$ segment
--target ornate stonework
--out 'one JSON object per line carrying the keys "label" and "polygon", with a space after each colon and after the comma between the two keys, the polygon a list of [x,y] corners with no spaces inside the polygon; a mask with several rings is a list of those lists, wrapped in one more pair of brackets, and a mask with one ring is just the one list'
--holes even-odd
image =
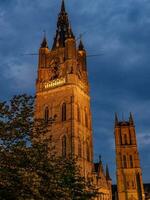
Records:
{"label": "ornate stonework", "polygon": [[81,40],[77,46],[76,39],[71,28],[65,6],[64,1],[62,1],[61,10],[58,17],[57,28],[52,49],[48,48],[47,40],[45,36],[39,50],[39,56],[38,75],[36,83],[36,110],[35,114],[36,118],[43,118],[47,121],[55,116],[55,122],[46,134],[48,140],[50,137],[55,147],[56,154],[60,156],[65,156],[72,155],[78,158],[78,163],[80,166],[82,175],[92,181],[99,193],[97,199],[110,200],[111,198],[111,181],[107,167],[105,174],[101,160],[95,164],[93,162],[93,144],[92,123],[90,103],[89,85],[86,61],[86,51]]}

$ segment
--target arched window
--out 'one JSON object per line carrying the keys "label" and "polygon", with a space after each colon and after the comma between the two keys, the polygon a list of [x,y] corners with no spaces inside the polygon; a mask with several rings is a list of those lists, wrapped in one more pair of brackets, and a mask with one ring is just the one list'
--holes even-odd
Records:
{"label": "arched window", "polygon": [[119,158],[120,162],[119,163],[121,168],[123,168],[122,157],[121,153],[119,153]]}
{"label": "arched window", "polygon": [[82,156],[82,151],[81,140],[79,138],[78,143],[78,157],[81,158]]}
{"label": "arched window", "polygon": [[66,136],[63,136],[62,141],[62,156],[65,157],[66,157],[66,153],[67,145],[67,141]]}
{"label": "arched window", "polygon": [[129,131],[129,135],[130,141],[130,145],[132,145],[132,137],[130,129]]}
{"label": "arched window", "polygon": [[63,103],[62,108],[62,121],[66,121],[66,103]]}
{"label": "arched window", "polygon": [[86,153],[87,161],[90,161],[90,151],[88,143],[86,145]]}
{"label": "arched window", "polygon": [[131,154],[130,157],[130,167],[133,168],[133,158]]}
{"label": "arched window", "polygon": [[81,107],[77,106],[77,119],[79,123],[81,120],[80,112],[80,108]]}
{"label": "arched window", "polygon": [[127,137],[126,133],[124,136],[124,144],[128,144]]}
{"label": "arched window", "polygon": [[119,135],[120,139],[120,143],[122,146],[122,137],[121,130],[120,128]]}
{"label": "arched window", "polygon": [[130,187],[130,182],[128,180],[126,183],[127,185],[127,189],[131,188]]}
{"label": "arched window", "polygon": [[135,188],[135,184],[133,180],[132,182],[132,188],[134,189]]}
{"label": "arched window", "polygon": [[47,106],[45,109],[44,115],[44,119],[46,123],[48,123],[49,117],[49,110]]}
{"label": "arched window", "polygon": [[86,111],[85,112],[85,126],[88,127],[88,117]]}
{"label": "arched window", "polygon": [[123,167],[126,168],[127,168],[127,162],[125,154],[123,157]]}

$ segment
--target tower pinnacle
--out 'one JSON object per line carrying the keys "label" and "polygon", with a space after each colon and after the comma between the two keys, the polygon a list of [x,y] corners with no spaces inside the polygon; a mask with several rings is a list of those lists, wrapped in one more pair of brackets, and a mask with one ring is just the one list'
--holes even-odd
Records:
{"label": "tower pinnacle", "polygon": [[84,51],[85,50],[84,47],[82,40],[80,39],[79,47],[77,48],[81,51]]}
{"label": "tower pinnacle", "polygon": [[130,125],[134,125],[134,122],[132,113],[130,111],[130,115],[129,120]]}
{"label": "tower pinnacle", "polygon": [[106,178],[107,180],[111,180],[109,173],[108,165],[106,165]]}
{"label": "tower pinnacle", "polygon": [[62,0],[61,8],[61,12],[65,12],[65,4],[64,0]]}
{"label": "tower pinnacle", "polygon": [[41,44],[41,48],[48,48],[48,45],[47,40],[45,34],[43,40]]}
{"label": "tower pinnacle", "polygon": [[118,116],[116,112],[115,115],[115,126],[117,126],[119,121],[118,120]]}

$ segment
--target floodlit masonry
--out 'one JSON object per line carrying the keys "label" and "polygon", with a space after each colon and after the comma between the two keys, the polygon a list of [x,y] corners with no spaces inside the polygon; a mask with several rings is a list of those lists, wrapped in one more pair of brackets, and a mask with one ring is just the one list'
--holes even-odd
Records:
{"label": "floodlit masonry", "polygon": [[51,139],[51,144],[55,145],[55,151],[58,156],[66,157],[70,155],[78,158],[78,163],[81,168],[81,174],[93,184],[98,193],[97,199],[110,200],[112,199],[111,184],[111,179],[109,175],[108,165],[105,172],[101,159],[97,163],[93,163],[93,143],[92,120],[90,101],[89,85],[86,58],[86,51],[82,41],[77,41],[73,33],[65,7],[64,1],[62,1],[61,10],[58,16],[57,27],[55,36],[51,50],[48,46],[47,40],[45,35],[39,50],[39,56],[38,75],[36,83],[36,107],[35,118],[44,118],[48,125],[49,120],[55,116],[55,122],[50,127],[45,136],[39,136],[41,140],[44,139],[48,140]]}

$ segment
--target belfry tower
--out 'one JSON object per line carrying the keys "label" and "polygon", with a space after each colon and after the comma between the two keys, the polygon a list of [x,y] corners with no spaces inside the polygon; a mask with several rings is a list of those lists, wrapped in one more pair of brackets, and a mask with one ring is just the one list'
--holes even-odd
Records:
{"label": "belfry tower", "polygon": [[[77,162],[81,169],[81,175],[90,181],[98,193],[96,199],[111,200],[112,198],[111,185],[112,181],[109,175],[108,166],[105,173],[101,160],[99,163],[93,163],[92,119],[91,117],[90,100],[89,85],[86,58],[86,51],[81,39],[78,44],[72,30],[65,7],[64,0],[62,0],[61,10],[58,16],[57,27],[52,47],[50,49],[45,35],[44,37],[39,50],[39,56],[38,75],[36,83],[36,100],[35,119],[44,119],[47,128],[44,134],[39,135],[38,140],[47,141],[50,146],[55,147],[55,151],[57,156],[67,157],[71,155],[78,158]],[[54,119],[54,123],[50,122]]]}
{"label": "belfry tower", "polygon": [[116,113],[115,120],[115,135],[116,151],[117,179],[118,199],[121,200],[144,200],[144,192],[142,178],[142,173],[140,165],[139,156],[137,145],[135,128],[132,114],[130,114],[129,121],[120,121],[119,122],[118,117]]}
{"label": "belfry tower", "polygon": [[86,176],[92,172],[93,151],[92,132],[90,103],[89,86],[86,62],[86,51],[81,40],[77,46],[76,38],[73,33],[69,19],[65,7],[64,1],[62,1],[61,10],[58,16],[57,28],[52,48],[48,47],[46,36],[44,36],[39,52],[38,78],[36,84],[36,112],[35,114],[36,118],[44,118],[48,125],[50,118],[55,118],[55,120],[46,136],[47,138],[51,137],[52,141],[55,145],[55,149],[58,155],[66,157],[69,155],[78,156],[78,161],[83,171],[83,175]]}

